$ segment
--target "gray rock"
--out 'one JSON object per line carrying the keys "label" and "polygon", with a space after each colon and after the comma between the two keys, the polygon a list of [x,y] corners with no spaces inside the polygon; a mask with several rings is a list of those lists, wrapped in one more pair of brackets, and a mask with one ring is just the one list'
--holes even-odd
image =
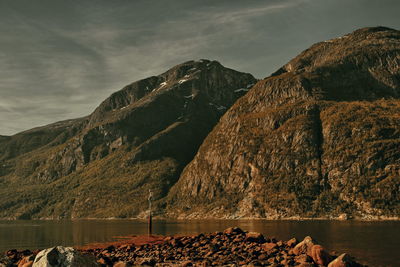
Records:
{"label": "gray rock", "polygon": [[66,247],[58,246],[56,247],[50,248],[40,251],[37,255],[33,263],[33,267],[70,267],[85,266],[89,267],[94,266],[98,266],[95,260],[91,257],[87,255],[83,255],[71,247]]}

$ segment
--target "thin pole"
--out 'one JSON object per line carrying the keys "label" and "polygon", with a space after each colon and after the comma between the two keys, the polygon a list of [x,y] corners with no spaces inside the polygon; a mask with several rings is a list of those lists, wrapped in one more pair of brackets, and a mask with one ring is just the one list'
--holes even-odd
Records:
{"label": "thin pole", "polygon": [[149,204],[149,208],[148,225],[148,236],[151,236],[152,234],[152,203],[151,203],[153,195],[151,190],[149,188],[149,195],[148,200]]}
{"label": "thin pole", "polygon": [[148,219],[148,236],[151,236],[152,234],[152,215],[150,212]]}

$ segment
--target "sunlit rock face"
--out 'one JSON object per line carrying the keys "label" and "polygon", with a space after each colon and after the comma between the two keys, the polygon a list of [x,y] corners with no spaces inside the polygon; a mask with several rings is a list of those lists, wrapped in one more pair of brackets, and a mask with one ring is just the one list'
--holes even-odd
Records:
{"label": "sunlit rock face", "polygon": [[260,81],[243,97],[232,106],[205,140],[194,159],[184,170],[178,183],[174,186],[168,199],[169,216],[235,218],[252,217],[273,218],[296,217],[335,217],[345,214],[356,217],[369,218],[399,216],[400,210],[400,32],[389,28],[377,27],[361,29],[342,37],[315,44],[303,52],[269,77]]}

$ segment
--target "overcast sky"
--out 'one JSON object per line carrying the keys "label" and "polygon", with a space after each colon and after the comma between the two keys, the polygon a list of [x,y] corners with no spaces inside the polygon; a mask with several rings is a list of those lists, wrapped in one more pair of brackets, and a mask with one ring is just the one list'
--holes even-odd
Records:
{"label": "overcast sky", "polygon": [[161,73],[173,66],[188,60],[204,58],[220,61],[223,65],[240,71],[249,72],[258,78],[266,77],[300,52],[316,42],[340,36],[361,27],[380,25],[400,29],[400,0],[259,0],[255,1],[231,0],[120,0],[108,1],[39,0],[0,0],[0,135],[11,135],[27,129],[61,120],[79,117],[90,114],[98,104],[113,92],[136,80]]}

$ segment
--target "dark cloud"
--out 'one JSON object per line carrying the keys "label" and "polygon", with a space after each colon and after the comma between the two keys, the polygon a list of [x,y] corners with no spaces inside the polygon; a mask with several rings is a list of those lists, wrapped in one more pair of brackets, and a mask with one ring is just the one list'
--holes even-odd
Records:
{"label": "dark cloud", "polygon": [[257,1],[207,0],[203,1],[185,0],[158,1],[154,0],[80,1],[43,0],[39,1],[23,0],[5,0],[0,3],[0,134],[9,134],[56,121],[87,115],[104,99],[114,91],[133,81],[162,72],[174,65],[192,59],[206,58],[219,60],[222,64],[235,69],[252,73],[259,78],[265,77],[313,43],[345,34],[361,27],[382,25],[400,29],[397,11],[400,7],[399,0],[281,0]]}

